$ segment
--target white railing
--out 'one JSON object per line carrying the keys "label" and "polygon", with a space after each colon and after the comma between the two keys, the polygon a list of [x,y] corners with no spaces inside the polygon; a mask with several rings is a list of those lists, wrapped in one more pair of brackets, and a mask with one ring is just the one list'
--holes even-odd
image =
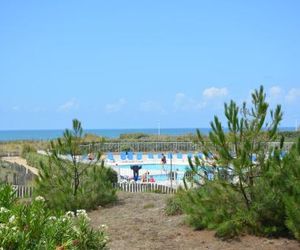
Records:
{"label": "white railing", "polygon": [[165,185],[161,185],[156,183],[116,183],[115,186],[116,188],[126,192],[153,192],[169,194],[176,193],[177,189]]}
{"label": "white railing", "polygon": [[[125,192],[151,192],[158,193],[171,194],[176,193],[177,189],[165,185],[161,185],[156,183],[115,183],[115,188],[119,189]],[[13,185],[14,191],[15,189],[15,194],[17,198],[30,198],[33,196],[34,188],[33,186],[29,186]]]}
{"label": "white railing", "polygon": [[34,188],[35,187],[29,186],[23,186],[17,185],[13,185],[14,191],[15,189],[15,194],[17,198],[31,198],[33,196]]}

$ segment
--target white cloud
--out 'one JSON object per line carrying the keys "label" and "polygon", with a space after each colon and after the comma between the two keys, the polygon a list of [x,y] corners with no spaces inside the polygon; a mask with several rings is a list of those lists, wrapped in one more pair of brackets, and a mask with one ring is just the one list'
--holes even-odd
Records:
{"label": "white cloud", "polygon": [[291,103],[292,102],[296,101],[299,97],[300,99],[300,88],[294,88],[290,89],[288,93],[285,98],[286,98],[286,101]]}
{"label": "white cloud", "polygon": [[282,93],[282,89],[278,86],[272,86],[270,89],[270,94],[271,98],[275,98],[279,97]]}
{"label": "white cloud", "polygon": [[140,106],[140,110],[144,112],[151,112],[164,113],[165,111],[161,104],[160,103],[156,101],[153,101],[149,100],[151,101],[146,101],[141,103]]}
{"label": "white cloud", "polygon": [[178,111],[194,111],[199,110],[205,107],[206,103],[201,101],[197,101],[187,96],[183,93],[177,93],[175,97],[174,106],[175,110]]}
{"label": "white cloud", "polygon": [[203,96],[207,98],[212,98],[226,96],[228,95],[228,91],[227,88],[223,88],[209,87],[211,88],[206,88],[203,92]]}
{"label": "white cloud", "polygon": [[12,107],[12,110],[16,112],[19,111],[20,111],[20,107],[19,106],[16,106]]}
{"label": "white cloud", "polygon": [[60,112],[67,112],[69,111],[78,109],[79,105],[77,101],[74,98],[70,100],[63,104],[59,106],[57,110]]}
{"label": "white cloud", "polygon": [[120,111],[127,102],[126,101],[124,98],[122,98],[120,99],[114,103],[106,104],[105,109],[107,113],[112,113]]}

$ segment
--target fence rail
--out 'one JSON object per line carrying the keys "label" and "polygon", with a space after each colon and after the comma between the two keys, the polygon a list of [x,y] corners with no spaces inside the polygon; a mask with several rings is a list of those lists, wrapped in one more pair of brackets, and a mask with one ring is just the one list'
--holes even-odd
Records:
{"label": "fence rail", "polygon": [[[171,194],[176,193],[177,189],[176,188],[172,188],[168,186],[162,185],[155,183],[116,183],[114,187],[125,192],[134,192],[132,193],[140,192],[154,192],[167,194]],[[15,191],[15,196],[18,198],[30,198],[33,196],[34,188],[33,186],[29,186],[13,185],[13,187]]]}
{"label": "fence rail", "polygon": [[94,150],[104,152],[118,152],[125,151],[146,152],[152,152],[173,151],[171,152],[178,151],[186,152],[189,151],[194,151],[199,150],[199,145],[192,142],[161,142],[157,141],[159,142],[123,142],[105,143],[101,143],[82,145],[81,147],[86,150],[90,151]]}
{"label": "fence rail", "polygon": [[[104,143],[100,143],[81,145],[82,149],[87,151],[116,152],[126,151],[143,152],[164,152],[168,151],[173,152],[183,152],[202,151],[203,147],[199,144],[192,142],[158,142],[160,141],[154,142],[132,142],[129,141],[125,142]],[[267,150],[271,147],[279,146],[280,142],[265,142],[267,143],[262,143],[266,150]],[[284,150],[288,150],[294,144],[291,142],[286,142],[284,145]],[[212,147],[213,149],[213,144]]]}
{"label": "fence rail", "polygon": [[33,195],[34,187],[30,186],[13,185],[14,191],[15,189],[15,194],[17,198],[31,198]]}
{"label": "fence rail", "polygon": [[115,186],[116,188],[126,192],[155,192],[160,193],[171,194],[176,193],[177,189],[169,187],[169,186],[162,185],[155,183],[117,183]]}

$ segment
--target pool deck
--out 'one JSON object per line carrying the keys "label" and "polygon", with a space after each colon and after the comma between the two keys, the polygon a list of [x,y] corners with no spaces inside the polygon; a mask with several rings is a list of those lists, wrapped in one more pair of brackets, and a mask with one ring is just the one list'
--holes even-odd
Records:
{"label": "pool deck", "polygon": [[[161,163],[161,159],[157,157],[157,154],[154,154],[154,159],[149,159],[147,155],[143,155],[142,160],[137,160],[135,154],[133,160],[122,160],[119,154],[114,154],[114,161],[106,159],[105,160],[106,165],[112,167],[119,175],[123,176],[132,177],[134,172],[130,169],[125,169],[121,166],[128,165],[142,165],[142,169],[139,170],[139,175],[141,176],[149,171],[149,176],[154,175],[169,174],[171,165],[171,160],[167,157],[167,163],[163,165]],[[172,161],[172,170],[175,171],[176,169],[176,165],[184,165],[188,166],[189,164],[187,154],[182,154],[182,158],[178,159],[176,155],[173,156]],[[147,169],[147,165],[153,165],[153,164],[162,166],[159,170]],[[164,181],[156,181],[155,183],[164,185],[169,186],[172,184],[170,180]],[[174,187],[181,185],[183,185],[183,181],[179,180],[173,180],[172,185]],[[177,171],[178,175],[183,175],[185,171]]]}

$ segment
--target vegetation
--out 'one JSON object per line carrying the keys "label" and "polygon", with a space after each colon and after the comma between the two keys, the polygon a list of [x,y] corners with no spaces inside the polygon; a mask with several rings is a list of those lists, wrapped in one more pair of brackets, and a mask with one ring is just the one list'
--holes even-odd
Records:
{"label": "vegetation", "polygon": [[[47,160],[43,159],[40,163],[40,175],[37,181],[37,186],[36,191],[38,195],[43,195],[52,209],[70,210],[75,212],[79,209],[93,209],[100,205],[104,205],[113,201],[116,199],[116,190],[112,187],[117,178],[117,174],[112,169],[104,167],[104,162],[100,160],[101,154],[94,152],[85,152],[80,146],[82,142],[82,136],[83,132],[81,124],[78,120],[73,120],[73,131],[66,130],[62,138],[55,142],[51,142],[50,152]],[[93,154],[94,160],[82,164],[81,155],[87,155],[87,153]]]}
{"label": "vegetation", "polygon": [[[180,197],[178,194],[177,196],[173,196],[169,198],[168,199],[166,204],[165,211],[166,215],[171,216],[175,215],[182,214],[182,211],[181,202],[178,197]],[[177,191],[180,192],[181,192],[181,190]]]}
{"label": "vegetation", "polygon": [[[187,191],[176,194],[182,209],[188,216],[189,223],[197,229],[207,228],[216,230],[216,235],[225,238],[233,237],[243,233],[268,236],[292,235],[299,240],[300,196],[300,141],[288,152],[283,152],[284,137],[281,138],[280,148],[266,148],[266,142],[276,140],[278,136],[278,127],[282,117],[281,107],[277,106],[275,110],[268,113],[269,108],[263,88],[263,86],[252,94],[252,106],[249,110],[245,103],[240,109],[233,100],[225,106],[225,112],[229,133],[225,134],[224,130],[220,121],[216,116],[211,124],[211,131],[209,135],[209,144],[204,140],[199,131],[197,131],[199,142],[205,149],[203,153],[215,163],[208,170],[201,168],[201,160],[195,157],[195,165],[190,160],[191,172],[194,177],[188,180],[194,183],[193,188],[188,189],[191,183],[186,182]],[[214,173],[213,181],[208,178],[208,172]]]}
{"label": "vegetation", "polygon": [[74,250],[91,249],[105,249],[108,238],[106,234],[104,225],[98,230],[91,229],[89,225],[89,218],[84,210],[77,210],[77,216],[72,212],[68,212],[64,215],[54,216],[47,207],[44,198],[40,196],[35,198],[36,199],[29,203],[16,202],[15,195],[13,189],[8,185],[0,184],[0,243],[1,249],[30,249],[34,250],[49,249],[70,249]]}
{"label": "vegetation", "polygon": [[49,164],[49,157],[45,155],[42,155],[35,152],[28,152],[22,156],[26,161],[29,166],[39,169],[41,165]]}

